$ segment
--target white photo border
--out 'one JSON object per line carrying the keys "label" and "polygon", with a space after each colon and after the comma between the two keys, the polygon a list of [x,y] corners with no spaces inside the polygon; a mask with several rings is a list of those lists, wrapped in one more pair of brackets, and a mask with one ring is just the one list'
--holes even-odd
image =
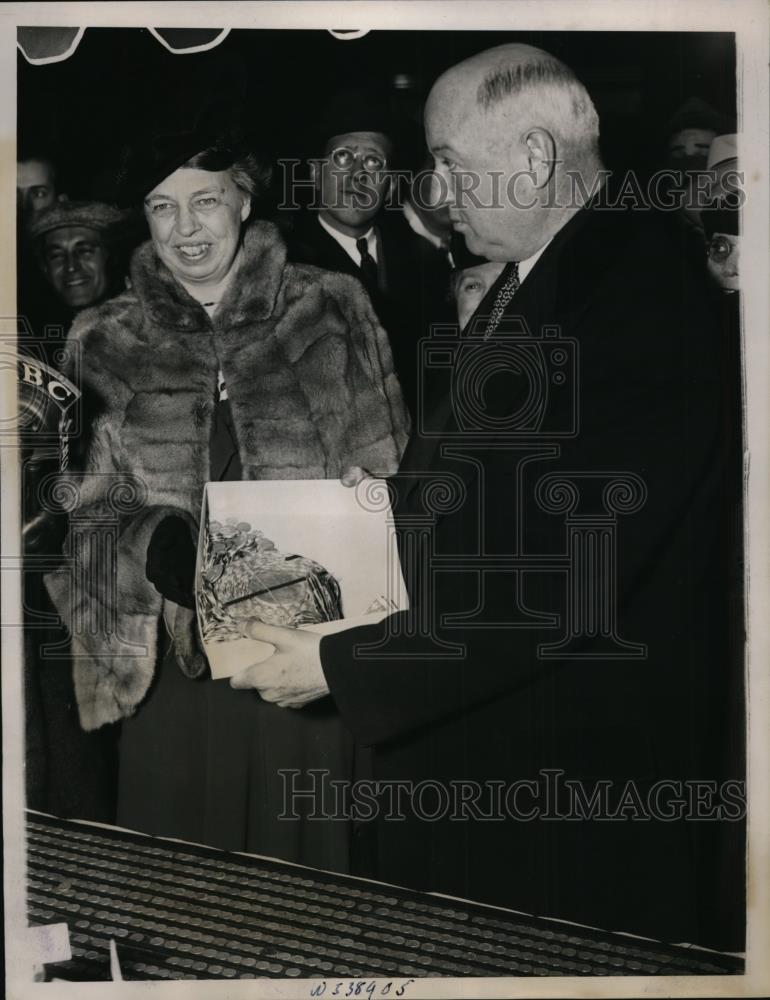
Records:
{"label": "white photo border", "polygon": [[[766,611],[770,603],[768,482],[770,439],[770,161],[768,57],[770,8],[760,0],[686,0],[662,5],[654,0],[495,0],[470,4],[459,0],[288,2],[221,3],[6,3],[0,13],[0,177],[2,188],[0,219],[5,265],[0,271],[0,324],[15,323],[15,175],[17,26],[23,25],[280,29],[435,30],[724,31],[736,33],[741,168],[745,171],[747,200],[741,256],[745,286],[743,344],[747,444],[745,490],[748,658],[747,665],[749,849],[747,966],[745,975],[736,977],[668,977],[465,979],[417,980],[410,989],[409,998],[435,997],[758,996],[770,994],[770,736],[770,645]],[[12,1000],[61,1000],[112,997],[256,998],[310,996],[310,980],[263,980],[247,982],[30,983],[23,943],[26,924],[24,909],[25,874],[23,818],[24,788],[22,646],[19,574],[20,514],[16,500],[18,481],[17,455],[8,447],[0,449],[2,468],[2,618],[3,787],[6,995]],[[13,420],[16,410],[15,372],[1,369],[0,421]]]}

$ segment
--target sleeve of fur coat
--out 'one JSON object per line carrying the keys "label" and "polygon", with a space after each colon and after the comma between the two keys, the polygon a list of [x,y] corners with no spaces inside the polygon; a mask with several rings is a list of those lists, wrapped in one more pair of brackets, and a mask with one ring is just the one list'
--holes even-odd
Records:
{"label": "sleeve of fur coat", "polygon": [[157,652],[157,633],[163,599],[145,577],[145,557],[151,536],[160,521],[170,514],[183,515],[177,508],[147,507],[133,517],[116,519],[108,502],[80,508],[71,521],[71,528],[65,547],[65,567],[48,574],[45,582],[54,605],[70,632],[74,683],[81,725],[86,730],[93,730],[132,714],[147,693],[154,674]]}
{"label": "sleeve of fur coat", "polygon": [[[309,311],[322,317],[311,336],[304,340],[294,332],[290,347],[298,352],[292,359],[312,411],[314,420],[331,463],[330,474],[336,477],[352,466],[359,466],[375,475],[390,475],[396,472],[409,435],[409,419],[395,371],[389,341],[361,284],[352,276],[313,269],[318,280],[313,293],[304,299]],[[293,320],[295,332],[305,324]],[[323,300],[319,305],[312,301],[317,295]]]}
{"label": "sleeve of fur coat", "polygon": [[122,454],[120,439],[122,414],[133,393],[121,375],[121,364],[110,356],[108,339],[112,325],[122,320],[120,299],[100,309],[86,312],[77,320],[69,337],[70,354],[77,359],[72,375],[80,380],[85,406],[81,416],[85,441],[76,467],[62,478],[57,489],[69,512],[70,529],[64,548],[64,566],[46,576],[45,583],[57,611],[70,632],[74,682],[81,724],[88,731],[131,715],[146,694],[155,670],[158,625],[163,599],[145,577],[146,552],[155,527],[170,513],[186,518],[194,532],[193,518],[175,507],[147,504],[146,488]]}

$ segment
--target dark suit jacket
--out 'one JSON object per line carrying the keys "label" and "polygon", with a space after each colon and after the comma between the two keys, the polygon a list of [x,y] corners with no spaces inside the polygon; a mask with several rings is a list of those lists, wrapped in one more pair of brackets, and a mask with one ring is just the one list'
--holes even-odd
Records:
{"label": "dark suit jacket", "polygon": [[[442,254],[427,241],[414,233],[400,212],[386,209],[378,216],[375,226],[378,244],[378,288],[371,288],[364,283],[380,319],[390,338],[395,367],[408,406],[414,417],[418,385],[418,340],[428,335],[432,323],[446,323],[453,315],[447,300],[449,268]],[[287,239],[290,260],[313,265],[362,278],[361,270],[335,239],[319,224],[317,212],[308,210],[297,215]]]}
{"label": "dark suit jacket", "polygon": [[[446,377],[411,440],[394,484],[402,560],[413,607],[383,623],[323,638],[320,652],[331,693],[359,744],[371,748],[375,780],[437,781],[456,797],[460,782],[477,782],[484,792],[476,805],[446,810],[446,797],[432,785],[404,820],[378,813],[375,876],[386,880],[616,930],[738,949],[743,938],[741,822],[657,818],[688,785],[674,783],[655,805],[656,782],[722,781],[744,777],[740,643],[729,640],[730,525],[736,514],[735,476],[739,434],[726,348],[703,271],[654,220],[590,208],[582,210],[558,233],[514,297],[498,332],[488,340],[475,333],[440,346],[430,362]],[[610,782],[608,815],[634,800],[618,819],[559,819],[576,800],[565,792],[549,806],[543,770],[561,771],[590,797],[600,779]],[[507,790],[519,779],[540,784],[520,787],[498,819],[490,780]],[[493,573],[495,556],[532,556],[540,567],[524,570],[521,563]],[[432,533],[431,556],[421,550],[414,518],[424,515]],[[524,320],[530,338],[505,340]],[[495,288],[476,314],[489,312]],[[482,558],[462,565],[460,555]],[[539,818],[524,818],[534,805]]]}

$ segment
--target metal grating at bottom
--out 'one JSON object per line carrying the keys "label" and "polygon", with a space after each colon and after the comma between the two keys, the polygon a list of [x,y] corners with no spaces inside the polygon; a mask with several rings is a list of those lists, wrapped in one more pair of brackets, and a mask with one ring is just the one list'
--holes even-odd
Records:
{"label": "metal grating at bottom", "polygon": [[322,978],[568,976],[742,974],[743,962],[737,958],[598,931],[289,865],[30,813],[28,820],[28,914],[31,925],[64,921],[69,925],[73,959],[51,968],[57,978],[80,981],[109,979],[109,940],[115,939],[124,979],[182,979]]}

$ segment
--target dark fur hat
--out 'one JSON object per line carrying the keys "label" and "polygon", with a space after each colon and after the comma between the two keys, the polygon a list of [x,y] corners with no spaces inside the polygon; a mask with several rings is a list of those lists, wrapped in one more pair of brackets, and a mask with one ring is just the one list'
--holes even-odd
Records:
{"label": "dark fur hat", "polygon": [[195,117],[184,122],[179,130],[171,132],[164,131],[162,126],[153,126],[141,135],[134,137],[124,150],[118,177],[118,197],[121,204],[136,207],[157,184],[199,153],[205,151],[209,152],[207,170],[225,170],[246,153],[246,142],[243,128],[231,105],[218,101],[204,106]]}

